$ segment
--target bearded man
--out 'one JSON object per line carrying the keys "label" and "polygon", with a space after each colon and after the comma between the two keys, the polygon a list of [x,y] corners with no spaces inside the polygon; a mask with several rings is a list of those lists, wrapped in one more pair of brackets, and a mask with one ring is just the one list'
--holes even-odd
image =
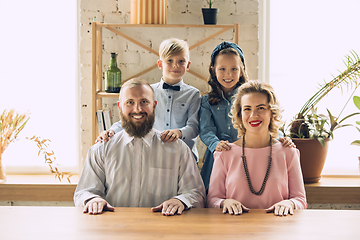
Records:
{"label": "bearded man", "polygon": [[118,104],[123,130],[118,133],[107,142],[94,144],[88,152],[82,173],[74,195],[75,206],[84,206],[84,213],[95,214],[101,213],[105,210],[114,211],[114,207],[152,207],[152,211],[161,211],[164,216],[181,214],[183,210],[193,207],[204,207],[205,197],[205,190],[195,160],[191,151],[183,141],[165,142],[161,141],[161,132],[153,129],[155,117],[154,113],[157,103],[154,99],[154,92],[150,85],[143,79],[135,78],[124,83],[121,89]]}

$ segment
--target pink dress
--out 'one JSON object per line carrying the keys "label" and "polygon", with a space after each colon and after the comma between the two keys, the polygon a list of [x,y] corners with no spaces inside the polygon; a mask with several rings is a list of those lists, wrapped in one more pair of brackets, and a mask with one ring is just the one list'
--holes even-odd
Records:
{"label": "pink dress", "polygon": [[[272,154],[272,163],[268,179],[263,194],[258,196],[250,192],[242,161],[242,148],[234,144],[230,144],[232,150],[219,152],[215,151],[214,158],[215,159],[210,181],[209,189],[207,197],[207,206],[213,208],[219,208],[223,199],[234,199],[240,202],[245,206],[251,209],[266,209],[270,207],[274,204],[283,200],[289,199],[293,201],[296,209],[305,209],[307,206],[306,197],[300,165],[300,154],[298,149],[293,148],[283,147],[281,143],[277,143],[273,145]],[[259,191],[263,182],[265,174],[267,169],[270,152],[270,146],[263,148],[245,148],[245,154],[249,173],[252,185],[255,191]]]}

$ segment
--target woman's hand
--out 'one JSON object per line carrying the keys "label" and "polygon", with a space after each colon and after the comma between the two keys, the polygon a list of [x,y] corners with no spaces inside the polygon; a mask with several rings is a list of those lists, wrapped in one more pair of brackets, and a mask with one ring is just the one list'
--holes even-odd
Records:
{"label": "woman's hand", "polygon": [[284,216],[288,215],[288,212],[291,215],[293,215],[294,211],[293,211],[295,207],[294,203],[290,200],[284,200],[275,204],[269,208],[264,210],[267,212],[275,212],[273,213],[277,216]]}
{"label": "woman's hand", "polygon": [[250,209],[246,207],[242,204],[239,202],[233,199],[226,199],[221,202],[220,207],[223,208],[223,212],[224,214],[227,212],[232,215],[235,214],[235,215],[239,215],[243,213],[243,211],[246,212],[250,211]]}
{"label": "woman's hand", "polygon": [[282,144],[284,147],[291,147],[296,148],[296,146],[293,141],[292,141],[290,137],[282,137],[284,138],[279,138],[279,140]]}
{"label": "woman's hand", "polygon": [[228,141],[225,141],[221,140],[217,145],[215,151],[220,151],[218,152],[230,150],[231,148]]}

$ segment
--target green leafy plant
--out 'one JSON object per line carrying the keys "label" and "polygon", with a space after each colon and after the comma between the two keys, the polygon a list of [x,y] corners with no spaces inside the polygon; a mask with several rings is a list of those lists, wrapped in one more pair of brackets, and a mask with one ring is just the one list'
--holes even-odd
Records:
{"label": "green leafy plant", "polygon": [[206,1],[208,4],[209,8],[212,8],[212,6],[215,1],[216,0],[206,0]]}
{"label": "green leafy plant", "polygon": [[[355,115],[360,114],[359,112],[353,113],[341,119],[340,116],[358,87],[360,83],[360,59],[356,52],[352,51],[351,50],[350,55],[345,56],[346,60],[344,62],[346,66],[346,70],[342,72],[330,81],[320,85],[321,88],[303,105],[290,124],[290,138],[311,138],[318,139],[324,147],[324,139],[329,138],[333,138],[333,131],[344,126],[349,126],[352,124],[342,124],[347,119]],[[317,113],[316,104],[323,98],[333,89],[338,86],[342,91],[344,86],[351,87],[353,90],[352,94],[343,107],[338,117],[333,116],[329,110],[327,109],[328,116],[322,115]]]}
{"label": "green leafy plant", "polygon": [[[356,107],[360,110],[360,97],[358,96],[354,96],[353,99],[353,101]],[[353,145],[360,146],[360,140],[355,140],[350,144]],[[360,125],[360,121],[356,121],[356,124],[359,125]],[[355,126],[359,132],[360,132],[360,128],[356,126]]]}

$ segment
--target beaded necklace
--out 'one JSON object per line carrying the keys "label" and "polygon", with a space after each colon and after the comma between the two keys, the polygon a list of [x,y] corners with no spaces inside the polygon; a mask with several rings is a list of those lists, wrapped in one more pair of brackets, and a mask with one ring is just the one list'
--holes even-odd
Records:
{"label": "beaded necklace", "polygon": [[261,187],[259,191],[257,193],[254,189],[252,185],[248,169],[246,159],[246,157],[244,153],[245,143],[245,134],[242,138],[242,159],[245,172],[249,188],[252,193],[258,196],[262,194],[264,191],[266,183],[268,179],[269,174],[272,162],[272,138],[270,135],[270,153],[268,165],[264,179]]}

